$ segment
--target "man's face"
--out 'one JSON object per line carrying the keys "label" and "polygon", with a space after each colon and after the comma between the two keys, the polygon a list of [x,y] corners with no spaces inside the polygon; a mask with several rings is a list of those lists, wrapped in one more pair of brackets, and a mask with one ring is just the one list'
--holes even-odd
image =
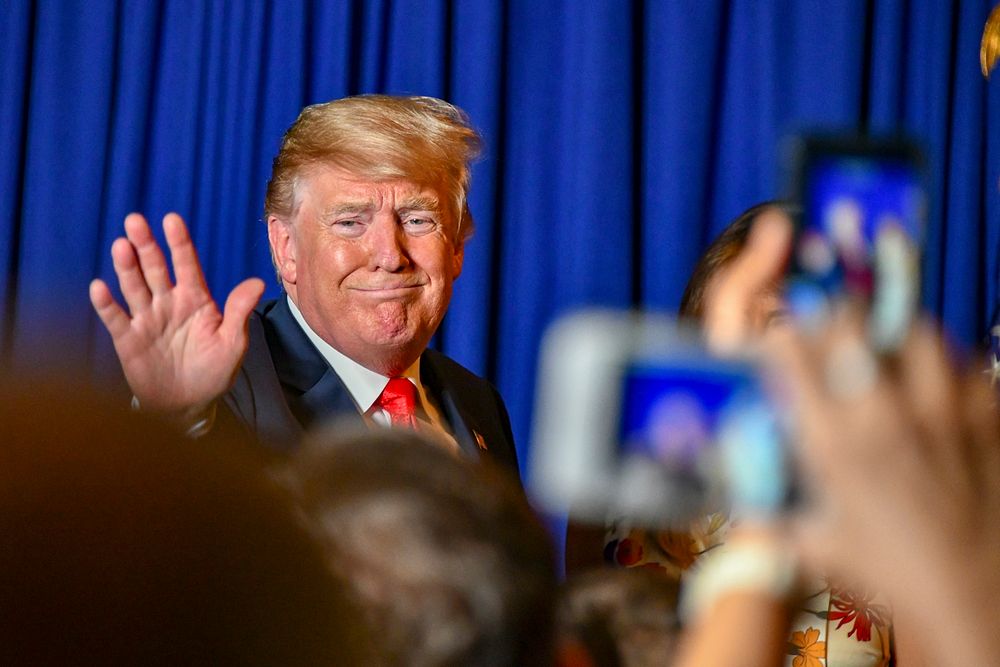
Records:
{"label": "man's face", "polygon": [[286,290],[315,332],[336,349],[365,366],[386,375],[396,375],[412,364],[425,348],[444,315],[451,297],[453,282],[462,269],[463,250],[449,198],[440,187],[422,185],[406,180],[370,181],[341,168],[328,166],[312,168],[300,177],[296,190],[299,205],[290,220],[268,219],[269,240]]}

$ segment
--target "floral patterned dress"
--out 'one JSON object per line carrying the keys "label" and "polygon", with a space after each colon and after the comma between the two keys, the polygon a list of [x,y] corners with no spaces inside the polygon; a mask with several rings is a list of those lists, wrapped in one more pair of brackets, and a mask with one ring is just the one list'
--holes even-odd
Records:
{"label": "floral patterned dress", "polygon": [[[793,667],[880,667],[890,665],[891,649],[890,633],[891,615],[888,606],[874,596],[837,587],[826,580],[814,584],[800,611],[793,619],[787,649],[786,665]],[[606,536],[604,555],[606,561],[620,567],[642,567],[656,570],[680,581],[700,555],[723,544],[732,523],[721,513],[715,513],[693,522],[687,531],[649,531],[630,528],[621,522],[612,522]]]}

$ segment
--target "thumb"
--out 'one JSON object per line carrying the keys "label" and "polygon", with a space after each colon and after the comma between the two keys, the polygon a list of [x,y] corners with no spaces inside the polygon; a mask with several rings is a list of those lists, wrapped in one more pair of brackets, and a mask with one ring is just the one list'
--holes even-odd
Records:
{"label": "thumb", "polygon": [[260,278],[249,278],[238,285],[231,291],[224,306],[223,321],[219,330],[224,337],[231,340],[239,340],[245,336],[246,326],[250,313],[257,304],[265,289],[265,283]]}
{"label": "thumb", "polygon": [[728,355],[737,353],[743,348],[750,334],[748,320],[750,307],[755,296],[781,278],[789,249],[791,237],[791,224],[787,216],[781,210],[774,208],[761,213],[754,222],[746,245],[729,267],[725,269],[708,288],[704,321],[709,347],[719,354]]}

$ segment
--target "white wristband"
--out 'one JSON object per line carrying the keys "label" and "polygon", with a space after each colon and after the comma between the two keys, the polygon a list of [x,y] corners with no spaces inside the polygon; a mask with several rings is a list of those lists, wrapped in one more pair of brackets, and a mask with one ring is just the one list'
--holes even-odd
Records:
{"label": "white wristband", "polygon": [[756,543],[737,544],[729,543],[709,552],[700,559],[691,577],[684,582],[680,610],[683,621],[687,623],[695,620],[726,594],[738,592],[751,593],[761,593],[782,600],[792,593],[797,577],[797,569],[793,557],[774,546]]}

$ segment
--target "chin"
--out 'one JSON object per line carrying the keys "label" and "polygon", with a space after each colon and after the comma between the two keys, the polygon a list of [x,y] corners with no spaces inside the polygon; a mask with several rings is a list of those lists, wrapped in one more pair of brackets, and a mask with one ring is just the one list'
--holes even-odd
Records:
{"label": "chin", "polygon": [[427,344],[440,321],[423,317],[422,313],[403,307],[378,308],[368,319],[367,331],[371,332],[369,340],[373,345],[392,347],[406,347],[417,346],[421,349]]}
{"label": "chin", "polygon": [[380,356],[394,356],[405,355],[412,349],[423,350],[422,341],[425,346],[430,339],[422,340],[415,328],[404,323],[400,326],[388,326],[383,322],[371,326],[368,330],[368,334],[363,339],[363,344],[373,350],[377,350]]}
{"label": "chin", "polygon": [[421,346],[411,339],[404,340],[372,342],[369,348],[370,355],[366,366],[382,374],[390,377],[399,375],[412,365],[421,354],[425,346]]}

